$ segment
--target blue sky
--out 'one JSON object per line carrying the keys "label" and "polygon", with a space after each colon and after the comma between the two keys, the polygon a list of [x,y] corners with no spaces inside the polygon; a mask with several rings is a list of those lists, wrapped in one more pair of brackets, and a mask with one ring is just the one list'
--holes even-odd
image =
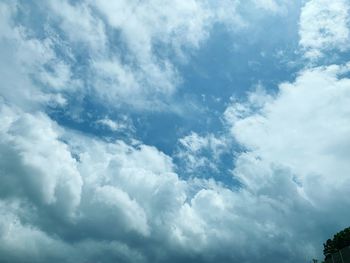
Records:
{"label": "blue sky", "polygon": [[0,261],[9,262],[280,262],[308,262],[313,258],[322,258],[322,243],[336,232],[348,226],[349,207],[350,111],[350,3],[346,0],[327,1],[323,0],[292,1],[280,0],[189,0],[109,1],[105,0],[21,1],[2,0],[0,7],[0,191]]}

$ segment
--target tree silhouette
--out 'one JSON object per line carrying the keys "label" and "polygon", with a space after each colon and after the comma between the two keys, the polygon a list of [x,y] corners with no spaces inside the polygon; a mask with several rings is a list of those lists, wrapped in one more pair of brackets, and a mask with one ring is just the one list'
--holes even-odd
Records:
{"label": "tree silhouette", "polygon": [[333,236],[333,239],[329,239],[323,244],[324,248],[323,252],[326,259],[332,254],[346,247],[350,246],[350,227],[349,227],[337,233]]}

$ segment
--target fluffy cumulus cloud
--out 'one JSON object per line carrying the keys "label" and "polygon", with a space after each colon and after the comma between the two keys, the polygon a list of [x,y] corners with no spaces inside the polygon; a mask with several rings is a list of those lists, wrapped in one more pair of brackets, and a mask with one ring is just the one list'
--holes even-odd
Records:
{"label": "fluffy cumulus cloud", "polygon": [[[234,173],[246,187],[249,192],[277,203],[282,202],[278,206],[284,214],[287,225],[295,228],[289,233],[293,235],[302,234],[306,223],[310,234],[316,232],[319,236],[330,231],[335,225],[339,228],[346,226],[347,212],[339,208],[349,206],[350,200],[345,197],[349,187],[349,166],[347,165],[349,157],[348,144],[348,137],[350,130],[347,120],[349,116],[349,87],[350,79],[343,75],[350,70],[348,64],[341,66],[335,65],[304,70],[300,73],[295,82],[281,84],[278,96],[272,100],[268,100],[259,111],[249,115],[243,116],[236,114],[236,118],[231,118],[234,113],[241,112],[236,108],[255,106],[248,103],[231,105],[227,111],[228,121],[231,125],[231,131],[236,140],[248,150],[237,158]],[[308,236],[302,236],[299,240],[306,241]],[[269,222],[275,224],[277,220]]]}
{"label": "fluffy cumulus cloud", "polygon": [[2,193],[6,196],[11,197],[13,193],[32,197],[38,205],[53,206],[57,209],[61,210],[60,213],[71,215],[80,201],[82,181],[76,166],[76,162],[72,157],[66,145],[59,140],[59,136],[55,130],[55,125],[45,116],[41,113],[34,114],[24,113],[6,106],[1,106],[2,125],[1,130],[1,141]]}
{"label": "fluffy cumulus cloud", "polygon": [[299,32],[300,36],[300,41],[299,43],[305,51],[305,56],[312,59],[316,59],[324,56],[324,51],[335,49],[343,51],[349,49],[349,43],[350,33],[349,29],[350,23],[349,17],[350,7],[349,2],[345,0],[332,1],[332,3],[322,0],[314,0],[306,2],[301,11],[300,24],[300,28]]}
{"label": "fluffy cumulus cloud", "polygon": [[[182,77],[179,66],[190,61],[192,53],[200,48],[210,36],[211,29],[216,26],[241,27],[250,23],[243,15],[253,4],[261,12],[284,14],[288,7],[287,1],[253,0],[247,5],[240,1],[158,1],[53,1],[4,1],[0,5],[0,262],[141,262],[303,262],[320,255],[320,246],[326,237],[347,224],[349,200],[350,116],[350,64],[303,68],[294,79],[280,84],[274,92],[259,85],[244,98],[231,98],[219,118],[220,128],[215,131],[190,132],[180,136],[171,156],[135,137],[140,120],[131,114],[136,110],[163,109],[175,95]],[[347,50],[347,1],[335,1],[327,5],[322,1],[311,0],[301,9],[300,44],[308,57],[319,56],[329,49]],[[109,134],[125,133],[128,138],[99,135],[54,115],[57,110],[70,120],[78,107],[78,112],[89,111],[93,127]],[[221,174],[224,157],[230,159],[228,171],[238,184],[230,185],[209,174]],[[110,109],[101,115],[98,107]],[[309,20],[315,14],[318,18],[313,24]]]}

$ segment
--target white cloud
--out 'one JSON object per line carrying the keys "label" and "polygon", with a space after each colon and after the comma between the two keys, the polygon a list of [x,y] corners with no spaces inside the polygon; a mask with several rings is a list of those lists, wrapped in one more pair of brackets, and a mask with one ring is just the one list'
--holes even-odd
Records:
{"label": "white cloud", "polygon": [[105,100],[111,98],[115,102],[131,104],[137,108],[154,110],[164,108],[163,101],[173,94],[181,80],[167,53],[174,53],[181,57],[185,57],[185,49],[198,48],[201,42],[207,38],[211,23],[209,12],[201,2],[193,0],[185,2],[181,1],[173,1],[168,3],[163,1],[148,1],[144,2],[136,1],[121,1],[112,3],[108,1],[101,0],[89,3],[102,13],[109,27],[121,34],[119,39],[110,39],[108,43],[112,46],[123,45],[122,53],[128,52],[127,60],[121,58],[123,54],[117,54],[112,58],[94,60],[94,68],[97,76],[95,84],[97,93]]}
{"label": "white cloud", "polygon": [[198,168],[217,170],[217,161],[218,163],[222,154],[227,153],[231,143],[227,137],[223,136],[220,137],[210,133],[204,136],[202,136],[194,132],[191,133],[191,134],[179,139],[179,148],[175,156],[184,163],[186,171],[192,173],[199,173]]}
{"label": "white cloud", "polygon": [[6,100],[23,108],[31,108],[52,103],[59,105],[65,104],[64,95],[61,94],[62,91],[75,91],[79,85],[78,81],[73,80],[70,71],[70,66],[57,56],[54,49],[54,42],[51,38],[37,39],[31,35],[31,30],[20,25],[16,24],[14,17],[18,11],[18,5],[7,5],[1,2],[0,9],[2,20],[2,29],[0,35],[0,43],[1,47],[0,56],[0,77],[2,81],[0,95]]}
{"label": "white cloud", "polygon": [[[276,98],[267,102],[258,112],[239,117],[232,122],[232,134],[241,145],[247,148],[247,152],[240,155],[237,160],[234,175],[241,180],[247,190],[260,198],[264,197],[272,202],[276,202],[276,209],[282,209],[286,214],[293,213],[290,209],[299,209],[307,211],[307,215],[298,214],[298,220],[308,221],[309,231],[313,231],[315,240],[324,231],[328,233],[328,228],[335,230],[346,226],[344,219],[350,215],[340,207],[348,207],[350,200],[346,195],[350,186],[348,161],[350,157],[348,136],[350,129],[348,122],[350,110],[349,84],[350,80],[342,75],[349,70],[348,65],[340,66],[333,66],[308,69],[301,72],[294,83],[285,83],[280,85],[280,90]],[[297,220],[292,214],[286,224],[296,236],[303,229],[295,225],[290,220]],[[327,215],[332,215],[332,220],[319,219]]]}
{"label": "white cloud", "polygon": [[74,4],[74,5],[65,0],[59,3],[53,0],[50,0],[48,3],[49,10],[53,12],[56,16],[51,17],[56,20],[58,24],[61,28],[67,35],[71,43],[75,43],[80,46],[89,47],[90,51],[97,55],[104,52],[107,47],[107,43],[108,39],[105,30],[105,25],[101,19],[93,12],[87,3],[81,2]]}
{"label": "white cloud", "polygon": [[[108,186],[97,187],[94,197],[94,203],[96,203],[96,209],[93,210],[95,214],[98,210],[98,215],[100,215],[102,221],[109,217],[115,220],[122,220],[124,227],[131,230],[135,230],[143,235],[149,235],[149,227],[147,221],[147,217],[142,207],[125,192],[121,190],[116,187]],[[105,206],[107,209],[101,209],[101,206]]]}
{"label": "white cloud", "polygon": [[173,67],[170,63],[164,61],[164,65],[160,67],[152,62],[148,64],[140,64],[141,68],[135,68],[126,64],[123,64],[119,59],[115,58],[115,59],[93,61],[92,68],[95,74],[93,78],[93,82],[96,94],[101,100],[117,106],[124,105],[132,105],[135,109],[154,110],[164,109],[164,105],[162,105],[162,101],[165,100],[175,92],[176,86],[180,80]]}
{"label": "white cloud", "polygon": [[76,162],[71,156],[66,144],[60,141],[59,137],[59,133],[55,131],[57,127],[48,117],[41,113],[34,114],[24,113],[20,110],[13,109],[5,105],[0,107],[0,116],[3,125],[0,130],[1,136],[0,145],[1,143],[1,165],[2,169],[0,175],[4,184],[2,188],[3,193],[8,193],[9,197],[22,192],[33,200],[38,205],[52,206],[60,211],[59,213],[70,216],[74,215],[76,207],[79,205],[82,185],[82,180],[76,166]]}
{"label": "white cloud", "polygon": [[131,52],[135,53],[140,62],[149,60],[153,56],[153,44],[158,42],[168,44],[174,47],[175,49],[180,48],[184,45],[198,46],[200,41],[206,38],[208,34],[207,31],[209,12],[205,7],[204,3],[195,0],[185,1],[172,1],[171,3],[166,1],[131,1],[122,1],[111,3],[110,1],[100,0],[95,2],[96,6],[106,17],[111,26],[121,31],[127,42]]}
{"label": "white cloud", "polygon": [[[302,183],[310,176],[315,176],[321,180],[321,184],[334,182],[333,176],[337,176],[338,181],[346,182],[349,171],[346,164],[346,156],[350,153],[345,150],[348,144],[347,135],[350,130],[346,120],[349,113],[349,104],[348,87],[350,82],[348,78],[339,77],[348,67],[333,66],[304,70],[293,84],[287,83],[281,85],[279,94],[277,99],[267,103],[259,113],[245,117],[234,124],[232,131],[238,141],[261,156],[268,159],[272,158],[277,163],[281,163],[289,167],[299,176]],[[323,189],[322,196],[330,191]]]}
{"label": "white cloud", "polygon": [[115,132],[118,131],[133,131],[134,129],[131,119],[130,119],[126,116],[121,116],[123,117],[117,120],[113,120],[107,117],[105,117],[96,121],[96,125],[104,127],[110,130]]}
{"label": "white cloud", "polygon": [[263,86],[259,84],[255,87],[255,90],[247,94],[247,102],[234,101],[231,97],[232,102],[231,106],[226,109],[224,113],[224,119],[229,123],[233,124],[238,120],[253,114],[255,112],[259,111],[264,105],[272,100],[272,96],[267,93]]}
{"label": "white cloud", "polygon": [[312,59],[316,59],[322,57],[325,51],[333,49],[343,51],[349,49],[350,34],[349,23],[350,23],[349,16],[350,7],[348,1],[344,0],[338,0],[330,2],[325,0],[311,0],[305,4],[301,11],[299,30],[300,39],[299,44],[305,51],[305,57]]}

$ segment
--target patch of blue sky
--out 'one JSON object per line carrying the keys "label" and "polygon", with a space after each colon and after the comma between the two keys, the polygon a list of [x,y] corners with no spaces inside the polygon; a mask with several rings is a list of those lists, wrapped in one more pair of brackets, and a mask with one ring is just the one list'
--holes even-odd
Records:
{"label": "patch of blue sky", "polygon": [[[350,61],[350,52],[348,51],[341,51],[333,49],[334,50],[328,50],[327,52],[327,56],[325,56],[321,57],[314,61],[308,62],[313,66],[320,66],[337,65],[342,65],[347,62]],[[343,76],[349,76],[349,73],[347,73]]]}
{"label": "patch of blue sky", "polygon": [[45,11],[41,6],[38,1],[34,1],[30,0],[26,1],[20,0],[18,6],[17,12],[13,15],[13,18],[17,25],[18,24],[25,25],[27,30],[28,28],[33,29],[36,29],[34,30],[28,31],[26,32],[32,34],[37,38],[43,38],[45,34],[45,31],[44,31],[47,18],[44,11]]}
{"label": "patch of blue sky", "polygon": [[[172,122],[174,126],[164,125],[163,120],[159,115],[163,115],[165,119],[171,117],[168,113],[150,113],[149,119],[152,120],[152,114],[157,121],[150,125],[155,130],[162,130],[162,133],[169,134],[165,129],[172,129],[177,126],[177,120],[185,118],[191,120],[186,122],[188,126],[183,126],[183,120],[181,120],[181,134],[185,134],[190,131],[209,132],[213,132],[222,130],[219,118],[227,106],[232,96],[239,99],[244,99],[248,91],[255,89],[256,85],[260,84],[270,92],[275,92],[279,83],[293,80],[300,66],[292,66],[284,65],[283,61],[288,59],[282,56],[294,56],[294,49],[297,44],[297,38],[293,40],[295,43],[293,47],[288,50],[286,49],[286,54],[279,54],[277,48],[282,46],[278,41],[274,46],[269,46],[257,41],[249,46],[242,44],[246,42],[242,38],[235,49],[233,42],[234,36],[223,27],[217,26],[206,44],[199,50],[193,54],[186,64],[178,64],[179,71],[183,81],[175,97],[184,104],[184,107],[192,107],[198,110],[181,118],[174,118]],[[147,141],[148,138],[142,138]]]}

